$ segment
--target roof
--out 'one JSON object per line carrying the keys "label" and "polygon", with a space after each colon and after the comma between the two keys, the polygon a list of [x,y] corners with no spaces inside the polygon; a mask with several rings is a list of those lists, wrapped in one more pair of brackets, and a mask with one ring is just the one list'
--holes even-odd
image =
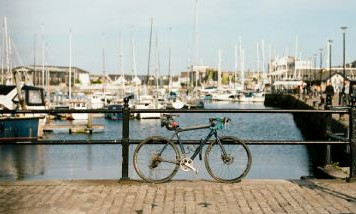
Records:
{"label": "roof", "polygon": [[12,85],[0,85],[0,95],[6,95],[10,93],[15,87],[16,89],[16,86]]}
{"label": "roof", "polygon": [[[67,72],[69,71],[69,67],[65,66],[44,66],[45,71],[46,70],[50,70],[52,72]],[[31,65],[27,66],[20,66],[13,69],[14,70],[18,70],[20,71],[25,70],[30,71],[34,70],[35,66]],[[77,67],[71,67],[72,70],[77,70],[77,72],[79,71],[81,73],[91,73],[87,71]],[[42,66],[36,66],[36,71],[42,71]]]}
{"label": "roof", "polygon": [[[356,75],[353,71],[349,70],[345,70],[345,76],[347,77],[344,77],[343,72],[338,70],[339,71],[332,70],[331,73],[331,77],[335,75],[339,75],[343,77],[343,78],[348,80],[351,81],[355,81],[352,77]],[[322,74],[322,81],[325,81],[329,79],[329,71],[324,71]],[[319,80],[320,76],[320,74],[317,74],[317,80]],[[350,79],[351,76],[352,79]]]}

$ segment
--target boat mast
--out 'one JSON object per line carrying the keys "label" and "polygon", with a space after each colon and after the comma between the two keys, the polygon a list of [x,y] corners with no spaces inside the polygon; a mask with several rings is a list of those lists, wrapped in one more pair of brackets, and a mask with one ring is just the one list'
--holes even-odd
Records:
{"label": "boat mast", "polygon": [[135,45],[133,37],[133,33],[131,30],[131,35],[132,51],[132,66],[133,66],[132,68],[133,74],[132,78],[131,83],[133,83],[135,87],[136,92],[137,90],[137,97],[136,95],[137,99],[139,95],[139,89],[138,85],[140,84],[140,80],[137,76],[136,70],[136,66],[135,51]]}
{"label": "boat mast", "polygon": [[103,89],[104,101],[104,105],[107,105],[106,88],[106,77],[107,79],[106,72],[106,68],[105,53],[106,55],[105,50],[105,49],[104,46],[102,51],[103,63],[103,82],[104,80],[103,85]]}
{"label": "boat mast", "polygon": [[48,43],[46,43],[45,46],[45,54],[46,62],[45,60],[46,66],[46,81],[47,95],[47,99],[50,100],[50,95],[49,80],[50,79],[49,76],[50,78],[49,71],[50,73],[48,66],[49,62],[48,64]]}
{"label": "boat mast", "polygon": [[221,51],[219,48],[218,53],[218,82],[217,86],[218,90],[221,90]]}
{"label": "boat mast", "polygon": [[262,40],[262,72],[264,75],[265,71],[265,52],[264,49],[265,51],[264,44],[264,40]]}
{"label": "boat mast", "polygon": [[123,44],[122,37],[122,33],[120,30],[119,36],[120,34],[120,39],[119,56],[120,73],[121,74],[119,78],[119,84],[121,84],[121,89],[122,93],[121,91],[122,98],[124,97],[125,83],[126,80],[125,79],[124,69],[123,58]]}
{"label": "boat mast", "polygon": [[239,44],[240,54],[240,58],[241,62],[240,60],[241,77],[241,83],[243,91],[245,89],[244,84],[244,51],[242,47],[242,44],[241,37],[239,37]]}
{"label": "boat mast", "polygon": [[6,84],[12,84],[11,76],[12,77],[10,69],[10,55],[9,57],[10,51],[10,47],[8,35],[7,23],[7,19],[5,15],[4,20],[4,36],[5,44],[6,62]]}
{"label": "boat mast", "polygon": [[237,57],[237,45],[235,45],[234,48],[234,62],[235,60],[234,67],[234,90],[236,90],[237,73],[238,67],[237,60],[238,62]]}
{"label": "boat mast", "polygon": [[133,33],[131,33],[132,50],[132,55],[133,65],[132,69],[134,77],[132,78],[135,79],[137,78],[136,70],[136,66],[135,51],[135,45],[133,37]]}
{"label": "boat mast", "polygon": [[147,85],[148,85],[150,78],[150,68],[151,54],[152,38],[153,21],[153,17],[151,17],[151,25],[150,32],[149,43],[148,58],[147,76]]}
{"label": "boat mast", "polygon": [[259,85],[259,81],[261,80],[259,80],[260,74],[260,66],[259,51],[259,43],[257,40],[257,53],[256,51],[257,55],[257,85]]}
{"label": "boat mast", "polygon": [[71,72],[72,66],[72,58],[71,56],[72,52],[71,48],[72,36],[72,32],[70,28],[69,33],[69,99],[70,99],[73,97],[71,96],[72,92],[72,82],[71,84],[72,76],[72,70]]}
{"label": "boat mast", "polygon": [[3,30],[2,39],[1,56],[1,84],[4,84],[4,65],[5,49],[5,35],[4,31],[5,33],[4,25],[2,26]]}
{"label": "boat mast", "polygon": [[297,71],[297,65],[298,51],[298,37],[296,36],[295,51],[295,56],[294,71],[294,76],[293,74],[294,78],[295,79],[296,79]]}
{"label": "boat mast", "polygon": [[121,79],[124,84],[125,81],[124,67],[123,56],[123,47],[122,34],[120,30],[120,48],[119,59],[120,67]]}
{"label": "boat mast", "polygon": [[[198,39],[198,0],[196,0],[195,11],[195,25],[194,42],[194,64],[197,65],[198,65],[199,48]],[[196,69],[195,74],[195,87],[197,87],[199,74],[198,73],[198,69]]]}
{"label": "boat mast", "polygon": [[156,78],[156,94],[155,105],[156,109],[158,105],[158,99],[159,91],[158,93],[159,86],[159,82],[160,66],[160,56],[159,49],[158,36],[158,32],[156,32],[156,48],[157,62],[155,74],[156,75],[155,80]]}
{"label": "boat mast", "polygon": [[45,58],[44,60],[45,56],[43,55],[45,55],[44,51],[45,52],[44,35],[44,28],[43,24],[41,25],[42,31],[42,88],[45,88],[45,68],[44,70]]}
{"label": "boat mast", "polygon": [[36,39],[37,37],[35,32],[34,37],[34,66],[33,77],[33,81],[35,87],[37,85],[36,80]]}
{"label": "boat mast", "polygon": [[169,85],[169,93],[171,90],[172,86],[172,82],[171,67],[171,29],[173,28],[169,27],[169,54],[168,67],[168,71],[169,79],[168,77]]}
{"label": "boat mast", "polygon": [[[265,75],[265,51],[264,44],[264,40],[262,40],[262,74],[263,76],[262,77],[266,76]],[[259,81],[259,85],[260,87],[260,83]],[[260,81],[260,76],[259,79]],[[262,88],[263,90],[263,87]]]}

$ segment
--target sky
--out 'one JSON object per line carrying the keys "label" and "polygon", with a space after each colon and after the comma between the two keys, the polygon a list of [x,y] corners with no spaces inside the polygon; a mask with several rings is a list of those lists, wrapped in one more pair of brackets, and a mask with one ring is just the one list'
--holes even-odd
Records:
{"label": "sky", "polygon": [[[264,58],[266,63],[270,56],[295,55],[296,38],[298,38],[298,55],[305,59],[316,59],[319,67],[319,48],[326,49],[326,41],[332,39],[332,65],[342,65],[342,33],[341,26],[347,26],[346,35],[346,62],[356,61],[356,0],[198,0],[197,13],[197,45],[194,45],[195,15],[196,0],[5,0],[0,0],[0,19],[7,17],[7,25],[16,50],[22,60],[13,60],[16,65],[32,65],[36,55],[36,64],[42,65],[42,46],[46,44],[45,63],[49,65],[69,66],[69,42],[70,28],[72,33],[72,65],[96,74],[106,73],[113,74],[120,74],[120,50],[122,50],[125,75],[133,73],[132,39],[134,43],[134,48],[137,74],[148,74],[148,59],[151,18],[153,19],[153,36],[150,67],[151,75],[158,66],[162,75],[168,74],[169,48],[171,52],[171,71],[173,75],[187,69],[188,64],[196,61],[200,64],[218,67],[218,50],[221,50],[221,65],[224,70],[233,70],[235,64],[234,47],[241,45],[245,51],[245,69],[257,69],[257,42],[259,46],[259,58],[262,62],[262,40],[264,44]],[[198,61],[194,57],[193,47],[197,47]],[[105,52],[105,66],[103,66],[103,48]],[[240,68],[240,59],[238,51],[237,63]],[[327,55],[324,51],[324,64]],[[0,33],[2,39],[3,33],[2,29]]]}

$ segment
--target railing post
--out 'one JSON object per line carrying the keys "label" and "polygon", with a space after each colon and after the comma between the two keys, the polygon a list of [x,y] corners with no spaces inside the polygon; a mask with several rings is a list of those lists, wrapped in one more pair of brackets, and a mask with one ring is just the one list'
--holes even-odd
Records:
{"label": "railing post", "polygon": [[350,170],[349,181],[352,180],[356,181],[356,107],[352,106],[349,111],[350,111],[349,114],[350,115],[349,119],[350,137],[349,135],[350,143]]}
{"label": "railing post", "polygon": [[130,179],[128,175],[129,163],[129,143],[130,145],[129,138],[129,122],[130,110],[128,102],[129,102],[130,97],[125,97],[124,100],[124,106],[122,110],[123,112],[123,116],[122,135],[122,175],[121,180],[128,180]]}
{"label": "railing post", "polygon": [[[326,133],[326,136],[330,142],[331,139],[332,129],[332,114],[328,113],[327,113],[325,122],[326,122],[325,126],[326,125],[325,129]],[[327,165],[331,164],[331,145],[329,144],[326,145],[325,156],[325,164]],[[327,100],[325,107],[325,109],[330,109],[331,105],[330,106]],[[328,101],[328,98],[327,99]]]}
{"label": "railing post", "polygon": [[326,95],[325,107],[323,108],[328,109],[332,107],[332,95],[328,93]]}

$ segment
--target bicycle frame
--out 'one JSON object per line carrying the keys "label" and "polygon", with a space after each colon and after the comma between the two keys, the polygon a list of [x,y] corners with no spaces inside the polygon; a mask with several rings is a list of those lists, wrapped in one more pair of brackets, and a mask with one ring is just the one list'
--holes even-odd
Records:
{"label": "bicycle frame", "polygon": [[[191,157],[191,160],[194,160],[197,155],[201,152],[203,147],[214,134],[215,138],[220,146],[224,155],[226,155],[226,152],[223,146],[222,145],[216,129],[211,129],[209,133],[203,141],[201,141],[197,149],[196,149]],[[183,155],[187,154],[186,153],[183,144],[181,143],[181,139],[179,134],[182,132],[204,129],[211,128],[211,125],[207,125],[203,126],[197,126],[185,128],[184,129],[180,128],[176,128],[173,133],[171,138],[168,140],[172,140],[176,135],[179,145],[180,149]],[[166,146],[165,146],[160,153],[161,153],[165,150]]]}

